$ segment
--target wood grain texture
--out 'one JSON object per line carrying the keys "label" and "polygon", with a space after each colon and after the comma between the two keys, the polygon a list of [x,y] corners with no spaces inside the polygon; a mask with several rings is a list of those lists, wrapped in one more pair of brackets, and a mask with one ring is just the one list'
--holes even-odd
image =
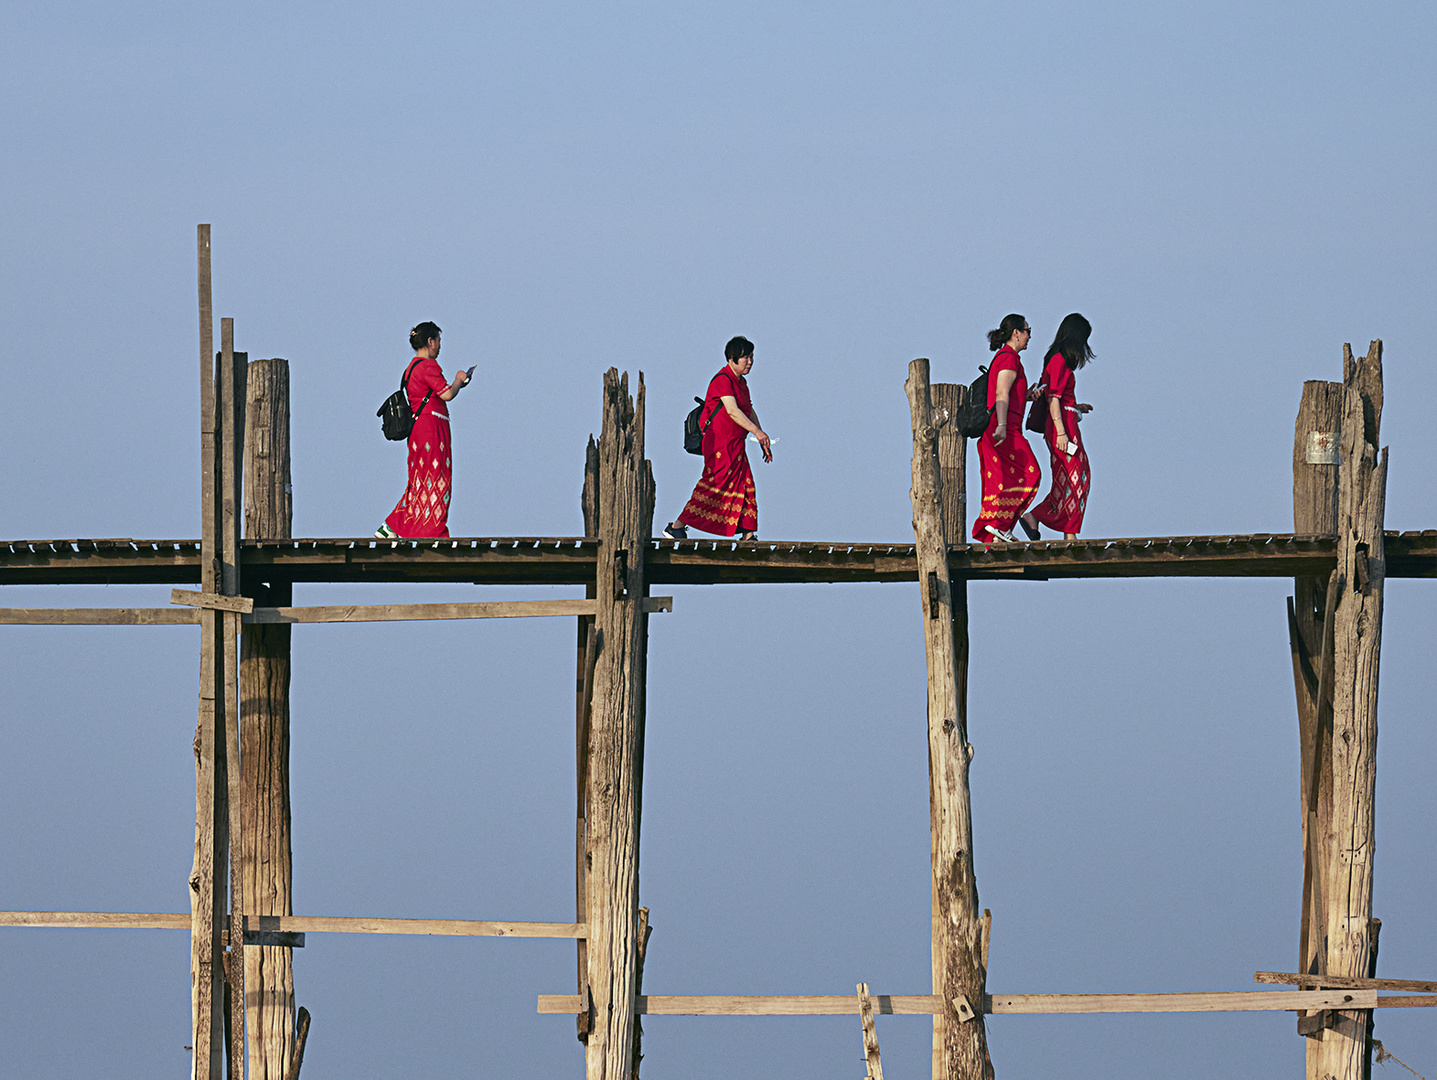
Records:
{"label": "wood grain texture", "polygon": [[[286,625],[243,625],[240,644],[241,840],[243,847],[241,886],[244,913],[251,916],[291,916],[293,869],[291,831],[290,742],[291,629]],[[249,538],[289,539],[292,532],[289,371],[286,359],[250,360],[245,381],[243,471],[244,531]],[[285,1080],[293,1057],[296,1022],[292,948],[278,943],[256,944],[247,931],[245,955],[245,1019],[251,1080]],[[243,586],[267,607],[289,605],[293,588],[288,581],[263,582],[246,573]],[[254,600],[237,596],[248,605],[252,612]]]}
{"label": "wood grain texture", "polygon": [[147,626],[170,625],[198,625],[201,621],[200,612],[192,609],[161,608],[0,608],[0,625],[126,625]]}
{"label": "wood grain texture", "polygon": [[[1345,381],[1338,502],[1338,555],[1339,597],[1334,616],[1333,722],[1330,761],[1332,775],[1331,836],[1324,886],[1327,945],[1326,973],[1354,977],[1371,976],[1373,875],[1378,685],[1385,571],[1382,540],[1388,455],[1367,438],[1378,434],[1368,420],[1380,416],[1380,390],[1376,405],[1359,387],[1381,386],[1381,342],[1374,342],[1367,356],[1348,366]],[[1311,1075],[1336,1080],[1361,1080],[1364,1073],[1371,1014],[1348,1009],[1337,1012],[1333,1025],[1322,1032]]]}
{"label": "wood grain texture", "polygon": [[638,945],[638,861],[646,628],[643,548],[652,533],[654,487],[651,466],[644,456],[644,384],[640,373],[635,399],[629,396],[628,377],[611,368],[604,376],[603,421],[599,443],[597,500],[599,536],[596,588],[598,647],[593,679],[588,776],[588,982],[594,1019],[585,1050],[588,1080],[628,1080],[632,1069]]}
{"label": "wood grain texture", "polygon": [[1254,973],[1254,982],[1306,986],[1316,986],[1332,988],[1349,988],[1437,993],[1437,981],[1386,979],[1329,975],[1316,976],[1311,974],[1258,971]]}
{"label": "wood grain texture", "polygon": [[[920,582],[935,575],[937,612],[927,590],[921,589],[928,682],[927,728],[929,753],[932,897],[932,971],[934,995],[944,1002],[982,1000],[986,974],[981,964],[982,926],[973,866],[971,802],[968,779],[971,748],[968,742],[965,686],[966,660],[966,593],[961,579],[956,586],[950,577],[937,446],[938,424],[930,401],[928,360],[913,360],[905,386],[910,406],[913,440],[911,501]],[[982,1017],[965,1022],[954,1007],[935,1013],[932,1063],[934,1080],[983,1080],[992,1074]]]}
{"label": "wood grain texture", "polygon": [[254,601],[250,598],[242,596],[229,596],[176,588],[171,590],[171,604],[222,611],[241,612],[245,613],[252,612],[254,608]]}

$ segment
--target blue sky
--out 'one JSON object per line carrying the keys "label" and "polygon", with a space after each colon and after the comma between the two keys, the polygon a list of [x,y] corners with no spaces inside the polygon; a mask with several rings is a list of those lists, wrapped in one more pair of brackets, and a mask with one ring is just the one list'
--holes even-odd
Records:
{"label": "blue sky", "polygon": [[[1437,526],[1430,458],[1437,88],[1430,67],[1437,13],[1418,3],[370,5],[9,5],[0,9],[0,323],[8,421],[0,432],[0,537],[199,535],[194,224],[214,224],[215,314],[235,317],[237,348],[292,363],[296,536],[367,535],[399,498],[405,464],[372,415],[403,371],[406,329],[426,317],[443,325],[445,370],[478,362],[475,385],[455,402],[455,535],[575,534],[584,442],[598,424],[602,370],[644,371],[661,520],[675,515],[696,476],[678,427],[737,332],[758,343],[752,397],[779,447],[758,473],[761,535],[787,539],[909,539],[907,361],[930,356],[936,380],[969,381],[987,356],[983,335],[1009,310],[1027,315],[1042,346],[1069,310],[1091,318],[1098,360],[1079,378],[1095,479],[1085,536],[1287,531],[1292,428],[1302,380],[1340,378],[1341,344],[1385,340],[1389,528]],[[1290,582],[1196,581],[974,584],[970,722],[979,899],[995,913],[990,988],[1002,992],[1246,989],[1253,970],[1293,965],[1301,871],[1296,732],[1283,606]],[[921,608],[912,586],[675,588],[675,612],[652,620],[642,894],[655,926],[646,986],[656,993],[915,993],[928,989],[928,869]],[[541,622],[300,628],[294,636],[295,906],[303,914],[567,920],[572,915],[572,625]],[[0,908],[184,911],[191,845],[197,641],[185,628],[10,628],[0,635],[6,706],[0,713]],[[305,1076],[556,1075],[582,1067],[570,1020],[534,1015],[534,996],[572,989],[572,944],[312,936],[296,960],[297,997],[315,1016]],[[187,1068],[187,941],[182,933],[0,932],[0,1041],[18,1076],[153,1075]],[[1384,975],[1423,978],[1437,970],[1433,917],[1433,582],[1390,584],[1382,675],[1376,900]],[[1000,1076],[1266,1076],[1302,1068],[1291,1016],[993,1018],[990,1043]],[[652,1019],[645,1070],[696,1077],[860,1075],[861,1035],[850,1019]],[[1437,1059],[1437,1037],[1424,1010],[1382,1012],[1377,1037],[1425,1074]],[[878,1032],[890,1076],[925,1072],[929,1034],[921,1018],[880,1018]],[[164,589],[6,589],[6,605],[164,604]],[[476,599],[474,587],[310,587],[298,603]]]}

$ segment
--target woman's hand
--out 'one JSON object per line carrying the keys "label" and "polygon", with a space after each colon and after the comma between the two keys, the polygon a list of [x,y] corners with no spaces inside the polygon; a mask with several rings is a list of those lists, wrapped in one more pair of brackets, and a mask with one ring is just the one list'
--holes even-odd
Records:
{"label": "woman's hand", "polygon": [[772,462],[771,439],[762,429],[758,429],[753,433],[761,448],[764,462]]}
{"label": "woman's hand", "polygon": [[1093,406],[1090,404],[1078,403],[1076,407],[1080,413],[1086,414],[1093,410]]}
{"label": "woman's hand", "polygon": [[1064,454],[1068,453],[1069,441],[1065,433],[1060,433],[1056,435],[1055,442],[1057,449]]}
{"label": "woman's hand", "polygon": [[1036,401],[1047,393],[1047,389],[1046,384],[1041,382],[1028,390],[1026,401],[1031,402]]}
{"label": "woman's hand", "polygon": [[1006,423],[1001,422],[994,428],[993,440],[995,444],[1000,444],[1006,441],[1007,435]]}
{"label": "woman's hand", "polygon": [[468,371],[464,369],[461,369],[456,372],[454,380],[455,389],[460,388],[466,385],[471,381],[471,377]]}

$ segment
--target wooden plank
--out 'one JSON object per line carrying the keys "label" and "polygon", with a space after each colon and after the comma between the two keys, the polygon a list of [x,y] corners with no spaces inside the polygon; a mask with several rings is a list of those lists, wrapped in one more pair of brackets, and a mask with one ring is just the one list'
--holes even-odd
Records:
{"label": "wooden plank", "polygon": [[249,613],[253,611],[254,603],[251,598],[240,596],[230,596],[176,588],[171,591],[171,604],[222,611]]}
{"label": "wooden plank", "polygon": [[940,477],[940,488],[946,545],[966,544],[966,440],[958,431],[954,419],[967,399],[970,387],[962,384],[933,383],[929,388],[933,409],[943,421],[937,432],[937,449]]}
{"label": "wooden plank", "polygon": [[[223,1071],[222,1038],[223,963],[221,938],[223,906],[215,879],[225,835],[216,828],[216,694],[219,669],[217,616],[211,611],[201,611],[200,685],[197,725],[194,747],[196,763],[196,825],[194,861],[189,883],[191,892],[191,957],[193,1060],[192,1077],[219,1080]],[[198,558],[201,592],[216,593],[219,563],[217,518],[219,496],[216,433],[217,419],[211,288],[210,226],[203,224],[197,227],[200,349],[201,476],[201,543]]]}
{"label": "wooden plank", "polygon": [[0,625],[197,625],[202,621],[197,610],[183,610],[172,608],[0,608]]}
{"label": "wooden plank", "polygon": [[[438,604],[363,605],[257,608],[241,621],[247,624],[339,623],[568,616],[593,616],[596,610],[596,601],[584,599],[567,600],[517,601]],[[672,611],[672,597],[647,598],[643,606],[646,612]]]}
{"label": "wooden plank", "polygon": [[294,1043],[289,1064],[284,1080],[299,1080],[300,1072],[311,1023],[311,1015],[306,1007],[300,1007],[297,1013]]}
{"label": "wooden plank", "polygon": [[1402,980],[1275,972],[1259,971],[1254,973],[1254,981],[1261,983],[1274,983],[1301,986],[1317,986],[1329,988],[1349,988],[1437,993],[1437,981]]}
{"label": "wooden plank", "polygon": [[[288,625],[249,625],[242,628],[240,648],[240,769],[243,858],[240,863],[243,911],[250,916],[292,915],[292,868],[290,766],[291,631]],[[289,365],[285,359],[250,360],[245,366],[244,389],[243,502],[244,532],[254,538],[281,540],[291,537],[293,506],[290,461]],[[246,1029],[251,1080],[283,1080],[293,1059],[296,1008],[292,948],[303,944],[302,932],[245,929]],[[292,586],[288,581],[266,582],[247,572],[241,585],[266,608],[292,605]],[[248,606],[251,612],[256,601],[240,597]]]}
{"label": "wooden plank", "polygon": [[1428,995],[1426,996],[1378,996],[1377,1001],[1377,1007],[1394,1007],[1403,1008],[1426,1007],[1437,1007],[1437,996]]}
{"label": "wooden plank", "polygon": [[862,1034],[867,1070],[866,1080],[883,1080],[880,1050],[876,1034],[873,1005],[867,983],[859,982],[856,987],[860,1010]]}
{"label": "wooden plank", "polygon": [[[1243,1011],[1291,1011],[1329,1007],[1369,1009],[1379,1006],[1375,990],[1353,990],[1341,991],[1251,991],[1203,993],[1133,994],[1053,994],[991,995],[985,1003],[992,1014],[1169,1013]],[[640,995],[635,1003],[639,1015],[677,1015],[746,1016],[859,1015],[860,1004],[854,995],[708,996],[668,996]],[[874,1013],[888,1015],[933,1015],[943,1006],[936,995],[871,995]],[[579,1004],[576,995],[540,995],[538,1014],[572,1014]]]}
{"label": "wooden plank", "polygon": [[[582,938],[588,933],[584,923],[411,919],[275,915],[252,915],[245,918],[245,932],[307,933],[318,932],[408,935],[569,939]],[[28,911],[2,911],[0,915],[0,927],[155,929],[187,929],[192,921],[186,914]]]}
{"label": "wooden plank", "polygon": [[[1338,549],[1339,599],[1334,616],[1334,665],[1330,764],[1332,777],[1330,840],[1324,886],[1327,950],[1325,974],[1371,977],[1378,680],[1384,593],[1383,525],[1388,459],[1385,449],[1379,454],[1372,418],[1375,403],[1357,387],[1381,386],[1381,341],[1373,342],[1366,357],[1349,364],[1345,380],[1338,495]],[[1321,1034],[1310,1075],[1338,1080],[1363,1080],[1370,1035],[1371,1015],[1345,1008]]]}
{"label": "wooden plank", "polygon": [[[246,947],[243,928],[243,888],[245,849],[241,839],[244,813],[239,738],[240,708],[238,669],[239,613],[225,610],[216,614],[222,633],[223,664],[220,685],[224,745],[223,790],[229,861],[229,950],[225,966],[229,1076],[234,1080],[243,1080],[245,1073],[245,989]],[[240,473],[238,460],[244,413],[243,393],[237,394],[233,318],[221,318],[221,349],[218,392],[220,463],[220,506],[219,525],[221,577],[217,591],[229,597],[238,597],[240,586],[239,541]],[[217,800],[220,785],[217,769]]]}
{"label": "wooden plank", "polygon": [[594,671],[587,792],[588,828],[588,984],[594,1020],[586,1045],[587,1080],[630,1080],[633,1066],[638,948],[638,870],[646,661],[647,619],[642,600],[647,594],[645,550],[652,532],[654,485],[651,465],[644,457],[645,390],[641,374],[633,399],[628,393],[628,377],[611,368],[605,374],[597,492],[599,542],[595,577],[598,650]]}
{"label": "wooden plank", "polygon": [[[952,577],[937,444],[939,426],[930,400],[928,360],[912,361],[905,387],[909,402],[912,428],[911,496],[919,577],[934,587],[921,590],[927,677],[927,719],[930,792],[932,985],[935,998],[945,1003],[982,1000],[986,975],[979,956],[980,912],[973,863],[973,833],[968,773],[973,751],[967,739],[966,693],[967,653],[966,581]],[[946,1007],[935,1014],[932,1053],[933,1080],[966,1080],[991,1073],[985,1027],[980,1017],[966,1023],[956,1008]]]}
{"label": "wooden plank", "polygon": [[[588,917],[587,875],[588,853],[587,830],[587,783],[590,746],[590,726],[594,675],[597,653],[597,630],[593,616],[580,616],[577,621],[576,686],[576,793],[575,880],[576,919],[585,922]],[[591,433],[586,448],[583,482],[581,486],[580,506],[585,536],[598,536],[599,450]],[[588,983],[588,963],[587,940],[581,939],[576,942],[576,984],[581,1005],[576,1015],[576,1035],[580,1041],[586,1043],[592,1024]],[[597,582],[592,577],[585,587],[586,598],[597,601]]]}

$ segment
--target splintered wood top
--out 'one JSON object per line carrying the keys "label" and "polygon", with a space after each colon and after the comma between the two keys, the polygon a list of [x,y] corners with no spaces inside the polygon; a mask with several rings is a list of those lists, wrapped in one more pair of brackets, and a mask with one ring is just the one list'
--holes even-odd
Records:
{"label": "splintered wood top", "polygon": [[[241,541],[242,573],[252,581],[341,582],[466,582],[501,585],[583,585],[595,579],[598,539],[582,537],[478,537],[384,542],[373,538],[327,538]],[[1336,564],[1332,537],[1256,534],[1232,536],[1141,537],[955,546],[948,552],[951,574],[975,580],[1152,577],[1326,576]],[[646,543],[646,578],[651,584],[810,583],[915,581],[918,574],[913,544],[709,539],[653,539]],[[0,584],[192,584],[200,579],[200,541],[115,539],[0,541]],[[1384,533],[1387,577],[1437,577],[1437,530]]]}

